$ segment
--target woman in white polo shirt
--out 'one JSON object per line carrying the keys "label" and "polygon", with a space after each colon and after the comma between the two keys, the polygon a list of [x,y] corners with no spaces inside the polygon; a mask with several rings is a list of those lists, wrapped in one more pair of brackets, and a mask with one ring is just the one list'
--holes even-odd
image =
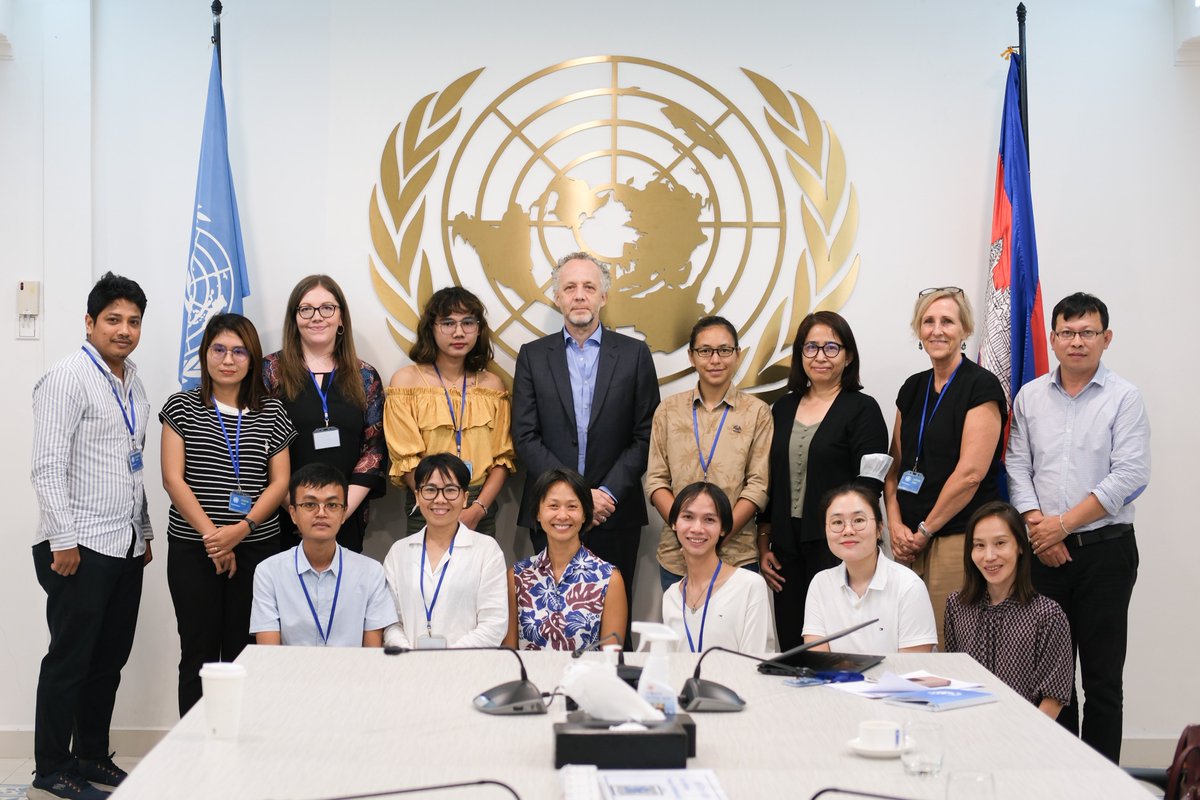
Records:
{"label": "woman in white polo shirt", "polygon": [[[867,488],[852,484],[830,491],[823,502],[826,533],[829,549],[843,563],[817,574],[810,585],[806,599],[803,635],[807,642],[874,618],[879,621],[835,641],[838,652],[854,653],[931,652],[938,639],[932,606],[925,585],[913,571],[883,556],[881,550],[883,528],[878,495]],[[828,643],[812,648],[819,651],[832,649]]]}

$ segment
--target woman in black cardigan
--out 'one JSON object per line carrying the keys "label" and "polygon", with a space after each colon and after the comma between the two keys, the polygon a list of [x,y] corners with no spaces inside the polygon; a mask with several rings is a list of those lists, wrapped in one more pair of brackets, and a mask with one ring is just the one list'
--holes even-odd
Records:
{"label": "woman in black cardigan", "polygon": [[770,450],[770,497],[767,509],[760,515],[758,544],[762,574],[775,593],[775,612],[780,650],[787,650],[802,643],[804,604],[809,584],[815,574],[838,563],[828,549],[819,500],[829,489],[855,480],[880,493],[889,463],[887,428],[876,400],[861,392],[859,356],[852,331],[843,317],[827,310],[806,315],[799,325],[795,339],[787,394],[773,405],[774,433]]}

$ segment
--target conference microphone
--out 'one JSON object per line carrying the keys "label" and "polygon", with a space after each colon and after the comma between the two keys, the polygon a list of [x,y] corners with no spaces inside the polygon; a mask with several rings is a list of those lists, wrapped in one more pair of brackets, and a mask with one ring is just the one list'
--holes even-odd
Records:
{"label": "conference microphone", "polygon": [[832,793],[864,798],[871,798],[875,800],[911,800],[913,799],[904,797],[833,787],[827,787],[820,790],[811,796],[808,800],[814,800],[828,793]]}
{"label": "conference microphone", "polygon": [[609,640],[614,640],[617,645],[623,647],[623,638],[619,633],[614,631],[590,644],[581,646],[573,651],[571,656],[574,660],[580,658],[584,653],[600,649],[603,643]]}
{"label": "conference microphone", "polygon": [[[510,785],[494,779],[478,779],[480,780],[429,785],[347,795],[340,795],[313,799],[317,800],[365,800],[400,795],[439,791],[477,786],[493,786],[500,787],[517,800],[521,800],[520,795]],[[490,649],[488,648],[460,648],[464,649]],[[397,652],[403,651],[403,648],[396,648]]]}
{"label": "conference microphone", "polygon": [[516,650],[504,646],[433,649],[408,648],[391,645],[383,647],[385,655],[396,655],[415,652],[426,653],[477,651],[498,651],[511,653],[520,663],[520,679],[500,684],[485,691],[475,697],[473,702],[476,709],[484,713],[496,715],[513,715],[542,714],[546,713],[546,703],[542,692],[529,680],[524,662]]}
{"label": "conference microphone", "polygon": [[[762,657],[719,646],[713,646],[705,650],[698,660],[692,677],[687,679],[678,700],[681,708],[689,712],[730,712],[742,710],[745,706],[745,701],[731,689],[721,684],[701,678],[701,664],[708,655],[717,651],[733,654],[749,659],[761,664],[769,660]],[[808,671],[802,668],[783,665],[781,671],[795,676],[804,676]]]}

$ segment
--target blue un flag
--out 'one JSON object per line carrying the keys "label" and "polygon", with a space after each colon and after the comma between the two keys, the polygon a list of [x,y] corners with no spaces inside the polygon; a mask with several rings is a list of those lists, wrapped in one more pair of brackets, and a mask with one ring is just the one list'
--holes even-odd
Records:
{"label": "blue un flag", "polygon": [[207,98],[190,241],[179,360],[179,379],[182,389],[187,390],[199,385],[201,364],[199,349],[206,324],[216,314],[227,312],[242,313],[242,299],[250,293],[236,199],[228,155],[227,126],[218,53],[214,47]]}

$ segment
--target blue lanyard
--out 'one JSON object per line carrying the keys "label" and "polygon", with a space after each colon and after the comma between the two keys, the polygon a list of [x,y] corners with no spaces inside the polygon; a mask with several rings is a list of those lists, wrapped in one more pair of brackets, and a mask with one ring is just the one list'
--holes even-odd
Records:
{"label": "blue lanyard", "polygon": [[686,575],[681,583],[681,591],[683,598],[683,620],[689,646],[690,652],[703,652],[704,630],[710,601],[717,577],[721,569],[722,562],[718,560],[718,564],[710,580],[705,600],[699,635],[699,648],[695,645],[687,623],[687,595],[686,590],[687,580]]}
{"label": "blue lanyard", "polygon": [[112,380],[109,380],[109,375],[86,347],[81,346],[81,348],[105,378],[121,411],[125,425],[131,437],[135,437],[136,425],[136,410],[132,395],[131,387],[128,394],[129,413],[126,413],[125,406]]}
{"label": "blue lanyard", "polygon": [[457,534],[457,530],[451,541],[448,552],[439,577],[431,603],[426,604],[424,585],[424,568],[426,560],[426,545],[424,536],[428,534],[423,535],[420,567],[420,590],[425,611],[428,635],[432,635],[432,628],[431,624],[432,614],[437,602],[450,559],[453,553],[454,543]]}
{"label": "blue lanyard", "polygon": [[336,368],[329,373],[328,380],[326,384],[326,388],[323,389],[319,380],[317,379],[316,374],[309,370],[310,376],[314,383],[318,396],[320,400],[324,417],[325,427],[329,426],[329,415],[328,398],[329,388],[332,384],[336,373]]}
{"label": "blue lanyard", "polygon": [[462,391],[461,409],[463,421],[461,425],[456,417],[448,390],[442,377],[440,371],[435,363],[433,366],[444,391],[453,427],[455,432],[457,454],[461,459],[462,451],[462,433],[465,422],[465,411],[467,396],[467,375],[464,367]]}
{"label": "blue lanyard", "polygon": [[[914,472],[922,454],[923,437],[926,425],[926,412],[928,408],[928,402],[934,377],[931,371],[923,406],[917,443],[916,456],[914,460],[913,468]],[[927,416],[930,422],[941,404],[962,365],[966,358],[963,358],[942,389],[931,413]]]}
{"label": "blue lanyard", "polygon": [[240,478],[240,434],[242,423],[242,410],[238,410],[236,431],[232,444],[229,438],[222,414],[216,406],[215,395],[212,399],[214,413],[220,426],[230,457],[235,479],[239,489],[241,489]]}
{"label": "blue lanyard", "polygon": [[698,421],[698,416],[695,403],[693,402],[692,410],[693,412],[693,428],[699,461],[704,476],[704,480],[707,481],[707,475],[716,451],[717,445],[729,410],[729,406],[727,403],[722,414],[706,461],[701,448]]}
{"label": "blue lanyard", "polygon": [[332,632],[332,628],[338,600],[343,572],[343,549],[338,545],[338,569],[335,589],[327,627],[323,630],[318,616],[317,611],[298,568],[298,551],[302,545],[298,545],[294,557],[298,579],[309,607],[319,635],[323,643],[327,645]]}

